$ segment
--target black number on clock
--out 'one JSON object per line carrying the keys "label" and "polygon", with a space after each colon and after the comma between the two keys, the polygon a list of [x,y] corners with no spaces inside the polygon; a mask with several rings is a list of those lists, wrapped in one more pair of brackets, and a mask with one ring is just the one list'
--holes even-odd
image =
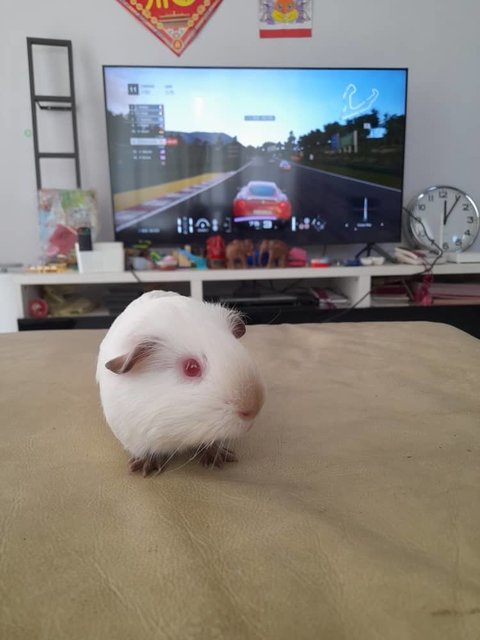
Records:
{"label": "black number on clock", "polygon": [[462,210],[464,211],[468,211],[470,210],[470,206],[469,203],[464,203],[462,206]]}
{"label": "black number on clock", "polygon": [[439,192],[439,197],[444,199],[448,197],[448,192],[443,190],[442,190],[440,191]]}
{"label": "black number on clock", "polygon": [[418,208],[419,208],[420,211],[425,211],[426,207],[426,205],[424,204],[419,204]]}
{"label": "black number on clock", "polygon": [[467,224],[472,224],[474,221],[474,216],[468,216],[467,219]]}
{"label": "black number on clock", "polygon": [[428,194],[428,201],[432,202],[433,200],[434,202],[434,195],[432,194]]}
{"label": "black number on clock", "polygon": [[447,251],[449,249],[449,245],[446,241],[445,243],[443,243],[442,247],[444,251]]}
{"label": "black number on clock", "polygon": [[471,233],[469,229],[467,229],[464,234],[464,235],[468,236],[471,236]]}
{"label": "black number on clock", "polygon": [[461,245],[462,247],[462,241],[460,238],[455,241],[455,245],[460,247]]}

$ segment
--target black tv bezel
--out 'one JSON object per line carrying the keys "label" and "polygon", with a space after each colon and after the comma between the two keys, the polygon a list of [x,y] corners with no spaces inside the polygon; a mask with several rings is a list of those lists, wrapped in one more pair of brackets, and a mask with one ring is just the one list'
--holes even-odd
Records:
{"label": "black tv bezel", "polygon": [[[177,241],[160,239],[158,234],[144,234],[136,232],[117,231],[115,221],[114,199],[109,139],[108,138],[106,76],[105,70],[117,68],[150,69],[184,69],[263,70],[280,70],[371,71],[401,71],[405,73],[405,96],[404,100],[405,122],[405,131],[403,143],[402,164],[402,186],[400,191],[401,205],[397,223],[397,232],[394,238],[365,241],[353,237],[351,242],[333,243],[317,242],[318,246],[330,246],[373,245],[381,243],[397,243],[402,241],[404,200],[405,164],[408,123],[409,73],[409,67],[403,66],[370,67],[366,66],[355,67],[345,66],[336,67],[332,66],[279,66],[219,65],[205,65],[117,64],[102,64],[102,74],[104,98],[104,112],[109,173],[111,212],[115,240],[121,242],[127,247],[135,245],[142,241],[149,241],[152,246],[161,248],[200,244],[202,241],[194,236],[182,238]],[[301,232],[299,232],[299,240],[294,244],[301,247],[313,246],[316,244],[309,241],[302,241]],[[205,234],[203,243],[213,234]],[[233,240],[237,236],[233,234],[226,240]],[[214,235],[222,235],[221,232]]]}

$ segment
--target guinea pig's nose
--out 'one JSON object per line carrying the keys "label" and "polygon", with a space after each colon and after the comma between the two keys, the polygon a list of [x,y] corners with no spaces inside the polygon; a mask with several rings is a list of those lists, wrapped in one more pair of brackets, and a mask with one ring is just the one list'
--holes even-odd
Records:
{"label": "guinea pig's nose", "polygon": [[237,411],[238,416],[246,421],[250,421],[254,419],[258,414],[263,404],[263,393],[258,393],[250,398],[249,402],[245,402],[240,405]]}
{"label": "guinea pig's nose", "polygon": [[244,421],[252,421],[260,411],[264,402],[264,392],[263,385],[255,379],[253,380],[250,378],[240,387],[241,391],[237,397],[235,402],[237,415]]}
{"label": "guinea pig's nose", "polygon": [[240,410],[239,409],[238,414],[242,419],[246,420],[250,420],[254,418],[257,414],[259,412],[253,409],[248,409],[250,410]]}

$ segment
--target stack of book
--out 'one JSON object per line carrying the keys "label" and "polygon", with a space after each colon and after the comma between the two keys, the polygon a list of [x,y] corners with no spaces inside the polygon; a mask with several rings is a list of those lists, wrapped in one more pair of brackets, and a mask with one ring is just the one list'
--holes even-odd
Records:
{"label": "stack of book", "polygon": [[371,306],[379,307],[388,306],[404,306],[410,304],[410,295],[404,284],[383,284],[374,288],[371,295]]}
{"label": "stack of book", "polygon": [[[480,304],[480,283],[433,282],[428,285],[428,293],[431,299],[431,304],[438,305],[473,305]],[[418,282],[414,287],[414,292],[421,286],[425,286]]]}

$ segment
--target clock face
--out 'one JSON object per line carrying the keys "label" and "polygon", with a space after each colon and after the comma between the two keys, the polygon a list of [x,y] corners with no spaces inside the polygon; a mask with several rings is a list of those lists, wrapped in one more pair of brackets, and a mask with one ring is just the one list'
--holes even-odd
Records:
{"label": "clock face", "polygon": [[409,208],[410,214],[408,222],[409,230],[415,241],[421,246],[432,251],[437,251],[439,247],[446,252],[462,251],[471,246],[480,231],[480,218],[478,209],[472,199],[464,192],[456,188],[444,186],[446,187],[431,187],[417,197],[411,204]]}

